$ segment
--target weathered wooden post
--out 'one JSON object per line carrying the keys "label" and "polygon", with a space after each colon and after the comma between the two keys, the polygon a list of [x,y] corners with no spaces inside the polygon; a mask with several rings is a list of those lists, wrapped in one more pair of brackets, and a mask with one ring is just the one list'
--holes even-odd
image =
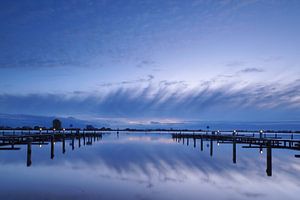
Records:
{"label": "weathered wooden post", "polygon": [[235,165],[236,161],[236,138],[234,135],[233,140],[233,162]]}
{"label": "weathered wooden post", "polygon": [[74,146],[74,140],[75,136],[73,134],[71,135],[72,139],[71,146],[72,144],[72,149],[73,151],[75,147]]}
{"label": "weathered wooden post", "polygon": [[32,162],[31,158],[32,148],[31,149],[32,145],[33,138],[29,137],[28,139],[27,137],[27,167],[31,166]]}
{"label": "weathered wooden post", "polygon": [[78,146],[80,149],[81,145],[81,135],[79,133],[78,138]]}
{"label": "weathered wooden post", "polygon": [[11,148],[14,149],[15,138],[13,136],[12,138],[11,141],[12,139],[11,144]]}
{"label": "weathered wooden post", "polygon": [[203,151],[203,136],[201,134],[201,151]]}
{"label": "weathered wooden post", "polygon": [[263,131],[261,129],[259,133],[260,139],[262,139],[263,133]]}
{"label": "weathered wooden post", "polygon": [[272,154],[271,141],[268,141],[267,144],[267,167],[266,171],[268,176],[272,176]]}
{"label": "weathered wooden post", "polygon": [[66,137],[64,133],[62,136],[62,152],[64,155],[66,151],[65,146],[65,137]]}
{"label": "weathered wooden post", "polygon": [[194,143],[194,148],[196,148],[196,140],[195,135],[193,139]]}
{"label": "weathered wooden post", "polygon": [[91,146],[93,142],[93,137],[91,133],[90,135],[90,142]]}
{"label": "weathered wooden post", "polygon": [[83,133],[83,141],[84,147],[86,144],[86,139],[84,131]]}
{"label": "weathered wooden post", "polygon": [[187,138],[187,146],[189,146],[189,138]]}
{"label": "weathered wooden post", "polygon": [[210,156],[213,156],[213,139],[211,137],[210,142]]}
{"label": "weathered wooden post", "polygon": [[54,157],[54,144],[55,138],[54,140],[54,135],[51,135],[51,159],[55,158]]}

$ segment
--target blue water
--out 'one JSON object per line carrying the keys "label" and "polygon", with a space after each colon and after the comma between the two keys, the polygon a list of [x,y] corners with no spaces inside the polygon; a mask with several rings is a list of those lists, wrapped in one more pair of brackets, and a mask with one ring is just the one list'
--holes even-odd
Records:
{"label": "blue water", "polygon": [[75,147],[73,151],[68,141],[66,145],[66,153],[62,155],[62,145],[59,141],[55,143],[55,158],[50,160],[50,145],[41,146],[37,145],[32,147],[32,163],[31,167],[26,167],[26,146],[21,146],[21,150],[11,151],[0,151],[0,199],[192,199],[281,199],[299,199],[300,177],[300,158],[295,158],[295,154],[300,154],[299,151],[289,150],[272,149],[272,176],[267,176],[266,169],[266,153],[264,148],[262,152],[258,149],[247,149],[237,145],[237,164],[232,163],[232,144],[213,143],[213,156],[210,155],[210,142],[205,140],[203,152],[200,149],[200,145],[198,140],[195,149],[191,139],[189,145],[175,142],[169,134],[145,133],[104,134],[102,140],[95,142],[91,145],[78,147],[78,141],[75,142]]}

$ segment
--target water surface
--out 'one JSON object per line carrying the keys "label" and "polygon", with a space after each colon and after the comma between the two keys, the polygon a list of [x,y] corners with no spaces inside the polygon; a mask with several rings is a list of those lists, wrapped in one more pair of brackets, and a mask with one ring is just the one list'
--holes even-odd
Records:
{"label": "water surface", "polygon": [[102,140],[93,142],[93,144],[79,147],[76,140],[74,151],[67,141],[66,153],[62,154],[62,145],[59,141],[55,143],[54,159],[50,159],[50,145],[33,145],[32,150],[32,163],[30,167],[26,167],[26,157],[27,151],[26,146],[21,146],[21,150],[11,151],[0,151],[0,199],[240,199],[299,199],[300,175],[300,158],[295,158],[295,154],[300,154],[299,151],[272,149],[272,176],[268,176],[266,172],[266,150],[244,148],[237,144],[237,161],[233,163],[232,144],[221,144],[213,141],[213,152],[211,156],[211,141],[204,141],[203,151],[201,151],[199,141],[196,141],[196,148],[190,140],[189,145],[176,142],[172,138],[171,134],[145,133],[112,133],[103,135]]}

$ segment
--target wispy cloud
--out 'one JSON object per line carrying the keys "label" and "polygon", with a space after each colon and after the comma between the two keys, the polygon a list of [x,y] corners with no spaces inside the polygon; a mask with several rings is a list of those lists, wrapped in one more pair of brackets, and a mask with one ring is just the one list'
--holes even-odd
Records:
{"label": "wispy cloud", "polygon": [[156,63],[154,61],[150,60],[144,60],[140,62],[135,66],[138,68],[142,68],[151,66],[151,68],[152,66],[153,68]]}
{"label": "wispy cloud", "polygon": [[0,60],[0,68],[32,68],[57,67],[62,67],[69,66],[73,67],[82,66],[82,63],[78,60],[73,60],[69,58],[68,59],[66,58],[48,59],[42,58],[28,58],[30,59],[26,59],[6,60]]}
{"label": "wispy cloud", "polygon": [[192,88],[182,88],[174,89],[167,85],[163,85],[156,87],[150,83],[146,88],[134,87],[128,88],[120,87],[106,94],[100,92],[92,94],[77,95],[77,92],[69,96],[58,94],[40,94],[20,95],[2,94],[0,97],[0,112],[43,114],[70,114],[87,114],[99,116],[116,117],[153,117],[204,118],[234,118],[239,111],[242,118],[259,118],[260,116],[271,117],[274,113],[283,111],[290,112],[290,116],[282,116],[290,119],[296,113],[299,117],[300,99],[300,82],[296,81],[286,85],[277,84],[263,85],[251,85],[240,88],[235,84],[228,84],[215,88],[208,84]]}
{"label": "wispy cloud", "polygon": [[235,60],[236,61],[231,61],[225,64],[225,66],[230,67],[243,67],[247,64],[246,63],[245,61]]}
{"label": "wispy cloud", "polygon": [[239,71],[239,72],[244,73],[257,73],[264,72],[264,70],[260,68],[256,68],[255,67],[251,68],[246,68]]}
{"label": "wispy cloud", "polygon": [[152,74],[148,75],[146,75],[148,76],[144,78],[140,78],[135,80],[128,80],[117,82],[109,82],[98,84],[98,86],[103,87],[120,86],[135,84],[144,83],[149,83],[155,78],[154,75],[150,75]]}

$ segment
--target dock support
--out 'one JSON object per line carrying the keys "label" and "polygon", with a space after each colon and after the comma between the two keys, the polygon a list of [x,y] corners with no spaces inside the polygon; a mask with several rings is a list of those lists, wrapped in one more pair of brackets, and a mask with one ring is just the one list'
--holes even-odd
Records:
{"label": "dock support", "polygon": [[65,136],[63,133],[62,140],[62,152],[64,155],[66,151],[65,146]]}
{"label": "dock support", "polygon": [[30,167],[32,163],[31,157],[32,149],[32,144],[33,138],[29,137],[28,139],[27,137],[27,167]]}
{"label": "dock support", "polygon": [[211,139],[210,142],[210,155],[212,158],[213,154],[213,139]]}
{"label": "dock support", "polygon": [[272,176],[272,152],[271,143],[272,142],[268,141],[267,146],[267,167],[266,171],[268,176]]}
{"label": "dock support", "polygon": [[75,136],[72,134],[71,138],[72,136],[72,143],[71,141],[72,149],[73,151],[75,147],[74,146],[74,140]]}
{"label": "dock support", "polygon": [[52,135],[51,138],[51,159],[55,158],[54,157],[54,135]]}
{"label": "dock support", "polygon": [[85,133],[83,133],[83,141],[84,147],[86,144],[86,140]]}
{"label": "dock support", "polygon": [[80,149],[81,145],[81,137],[79,133],[78,138],[78,146]]}
{"label": "dock support", "polygon": [[233,163],[236,164],[236,139],[234,136],[233,141]]}
{"label": "dock support", "polygon": [[203,138],[201,134],[201,151],[203,151]]}

